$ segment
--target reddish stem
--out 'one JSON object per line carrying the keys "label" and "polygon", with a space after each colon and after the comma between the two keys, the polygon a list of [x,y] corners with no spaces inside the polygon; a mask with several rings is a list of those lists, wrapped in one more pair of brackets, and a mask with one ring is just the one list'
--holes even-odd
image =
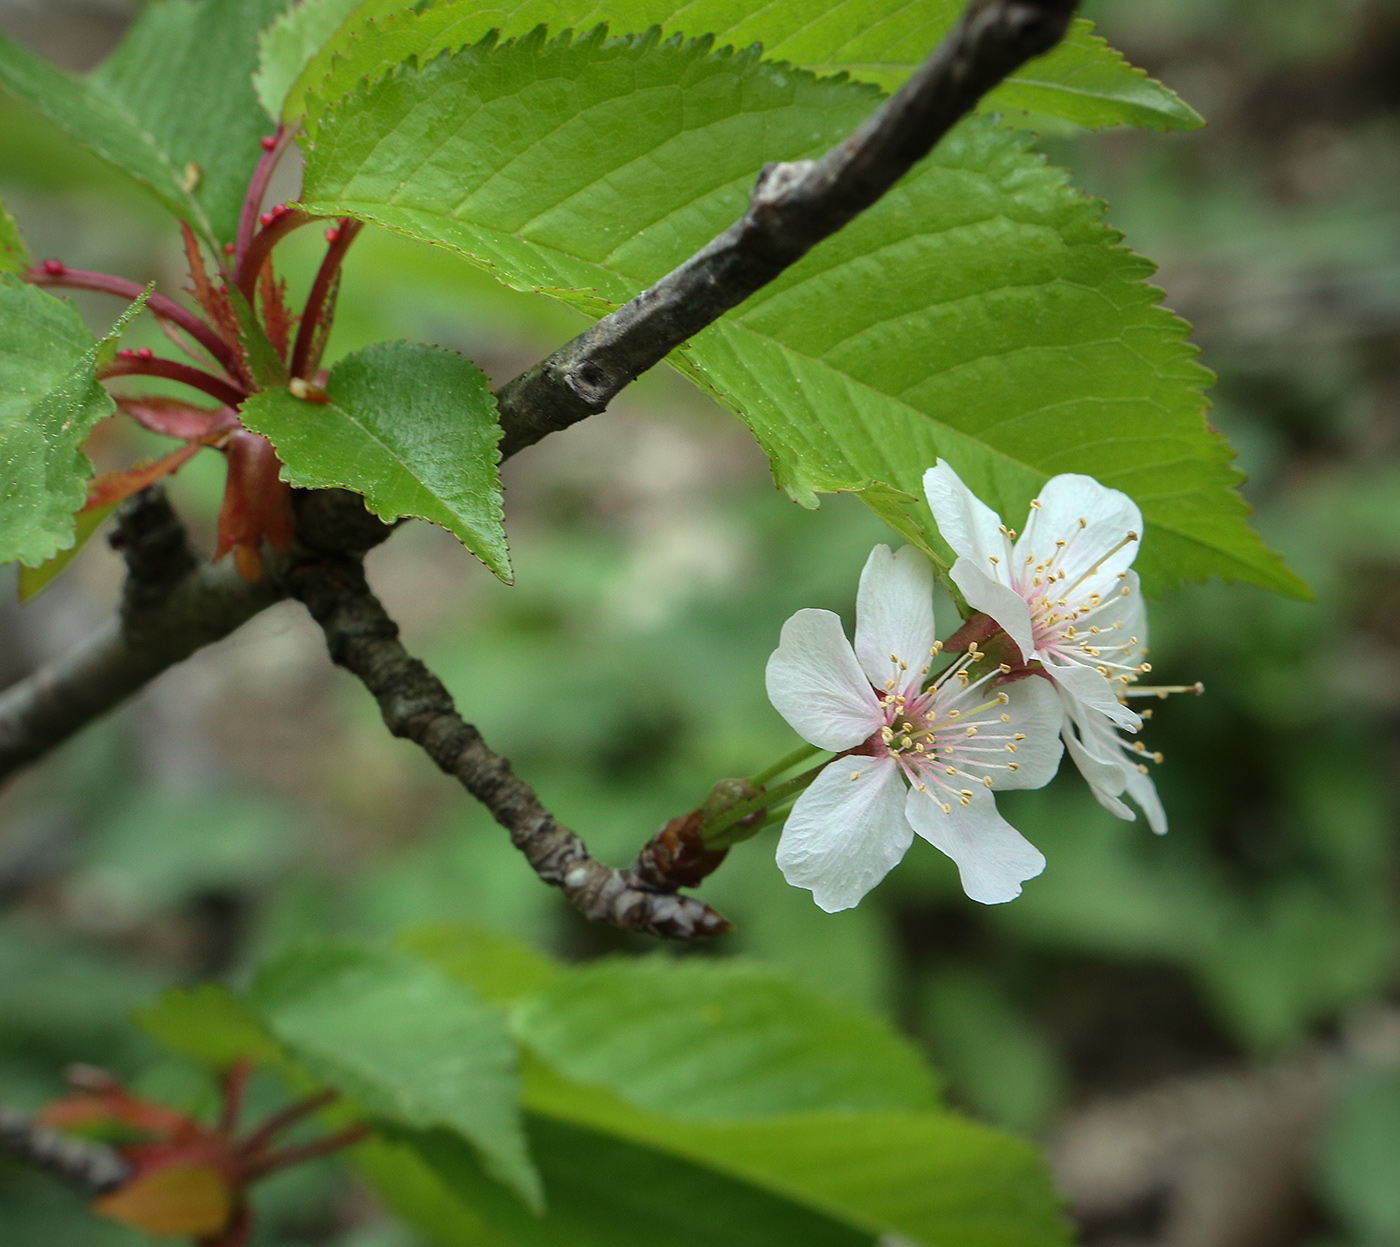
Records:
{"label": "reddish stem", "polygon": [[294,130],[279,125],[273,145],[265,150],[252,175],[241,210],[235,241],[233,272],[242,276],[244,260],[256,230],[263,200],[276,167],[293,137]]}
{"label": "reddish stem", "polygon": [[[148,298],[146,307],[156,316],[180,328],[196,340],[232,375],[237,375],[237,364],[232,351],[215,330],[198,317],[168,297],[153,291]],[[143,293],[144,287],[121,278],[101,273],[64,267],[57,274],[37,265],[24,274],[26,280],[36,285],[88,290],[112,295],[134,301]]]}
{"label": "reddish stem", "polygon": [[329,296],[346,253],[363,226],[363,222],[352,219],[342,219],[337,226],[334,239],[330,244],[311,288],[301,320],[289,367],[291,378],[305,378],[319,365],[319,359],[311,358]]}
{"label": "reddish stem", "polygon": [[246,1164],[244,1170],[246,1180],[250,1182],[276,1170],[307,1162],[353,1145],[369,1135],[370,1129],[367,1125],[358,1124],[321,1139],[283,1149]]}
{"label": "reddish stem", "polygon": [[316,1094],[293,1104],[267,1118],[240,1146],[240,1153],[246,1158],[251,1158],[271,1141],[274,1136],[339,1098],[338,1091],[328,1088]]}
{"label": "reddish stem", "polygon": [[223,1081],[223,1108],[218,1129],[222,1135],[229,1136],[236,1128],[241,1112],[247,1084],[253,1068],[252,1063],[246,1059],[239,1059],[226,1071]]}
{"label": "reddish stem", "polygon": [[280,213],[253,237],[241,262],[236,269],[236,285],[251,307],[253,307],[258,276],[273,247],[293,230],[318,218],[296,209],[290,209]]}
{"label": "reddish stem", "polygon": [[98,378],[104,380],[117,376],[140,375],[162,377],[188,385],[209,395],[223,405],[238,408],[247,397],[246,392],[228,382],[200,369],[158,357],[146,359],[134,355],[121,354],[99,371]]}

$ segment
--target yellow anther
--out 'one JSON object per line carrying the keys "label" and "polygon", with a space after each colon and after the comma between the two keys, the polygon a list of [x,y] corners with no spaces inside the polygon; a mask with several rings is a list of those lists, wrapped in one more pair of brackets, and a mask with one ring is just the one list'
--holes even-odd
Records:
{"label": "yellow anther", "polygon": [[890,692],[895,688],[896,682],[894,679],[890,679],[885,682],[885,688],[886,692]]}
{"label": "yellow anther", "polygon": [[965,807],[969,806],[973,794],[971,790],[962,790],[959,795],[960,803]]}
{"label": "yellow anther", "polygon": [[999,663],[999,670],[1004,674],[1009,674],[1012,669],[1009,664],[1003,663]]}
{"label": "yellow anther", "polygon": [[931,647],[930,652],[931,656],[937,656],[941,651],[943,647],[943,641],[935,641]]}
{"label": "yellow anther", "polygon": [[925,793],[928,791],[927,784],[921,781],[917,786],[918,790]]}
{"label": "yellow anther", "polygon": [[1041,509],[1041,501],[1037,498],[1030,501],[1030,508],[1036,510]]}
{"label": "yellow anther", "polygon": [[1018,745],[1007,741],[1005,747],[1008,752],[1014,753],[1018,752]]}
{"label": "yellow anther", "polygon": [[1013,739],[1018,742],[1023,740],[1027,737],[1022,733],[1016,733],[1013,735]]}
{"label": "yellow anther", "polygon": [[1003,723],[1010,723],[1010,717],[1008,713],[1002,713],[1000,716],[1000,721]]}
{"label": "yellow anther", "polygon": [[1155,762],[1161,764],[1164,760],[1164,754],[1158,750],[1151,755],[1154,761]]}
{"label": "yellow anther", "polygon": [[1087,520],[1081,516],[1078,520],[1078,525],[1081,530],[1087,528]]}
{"label": "yellow anther", "polygon": [[983,782],[984,786],[990,789],[993,785],[992,779],[989,775],[983,776]]}
{"label": "yellow anther", "polygon": [[889,656],[891,662],[898,663],[899,659],[895,653],[891,652]]}
{"label": "yellow anther", "polygon": [[853,781],[860,779],[861,771],[853,771],[850,775],[850,779]]}
{"label": "yellow anther", "polygon": [[989,561],[994,565],[999,565],[999,558],[994,555],[989,555]]}
{"label": "yellow anther", "polygon": [[966,729],[966,736],[970,738],[976,736],[978,731],[977,727],[973,725],[969,725]]}
{"label": "yellow anther", "polygon": [[948,803],[941,803],[941,808],[945,815],[951,813],[951,805]]}
{"label": "yellow anther", "polygon": [[1003,691],[999,691],[997,695],[997,699],[1000,704],[1009,704],[1009,695]]}
{"label": "yellow anther", "polygon": [[957,709],[949,709],[947,713],[949,719],[956,719],[960,717],[961,711]]}
{"label": "yellow anther", "polygon": [[1108,668],[1102,664],[1095,667],[1095,668],[1100,674],[1107,678],[1110,674]]}
{"label": "yellow anther", "polygon": [[1144,764],[1138,764],[1137,768],[1141,774],[1148,774],[1148,767]]}
{"label": "yellow anther", "polygon": [[955,775],[958,773],[956,768],[952,766],[945,766],[945,773],[949,775]]}
{"label": "yellow anther", "polygon": [[1008,763],[1008,769],[1015,771],[1019,770],[1019,763],[1015,762],[1010,762],[1012,763]]}

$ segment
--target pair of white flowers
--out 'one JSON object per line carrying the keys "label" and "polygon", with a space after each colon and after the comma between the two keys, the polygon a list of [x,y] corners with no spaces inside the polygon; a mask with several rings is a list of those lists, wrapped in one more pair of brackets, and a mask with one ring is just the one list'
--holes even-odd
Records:
{"label": "pair of white flowers", "polygon": [[1142,720],[1121,700],[1146,665],[1147,622],[1133,563],[1143,523],[1133,500],[1083,474],[1056,475],[1040,493],[1019,536],[970,491],[946,461],[925,473],[924,487],[940,533],[958,557],[949,574],[970,605],[1006,635],[998,653],[989,656],[971,642],[939,671],[943,647],[936,639],[930,561],[915,548],[875,547],[860,577],[854,650],[835,613],[802,609],[786,623],[766,671],[770,700],[796,732],[813,745],[840,754],[821,771],[793,805],[777,850],[778,863],[789,883],[811,890],[818,905],[829,913],[853,906],[889,872],[919,834],[955,861],[967,896],[987,904],[1009,901],[1046,865],[1042,854],[998,814],[993,791],[1044,786],[1055,774],[1066,749],[1102,805],[1123,819],[1135,818],[1124,797],[1140,806],[1154,832],[1166,831],[1165,814],[1142,760],[1143,746],[1125,741],[1117,729],[1136,731]]}

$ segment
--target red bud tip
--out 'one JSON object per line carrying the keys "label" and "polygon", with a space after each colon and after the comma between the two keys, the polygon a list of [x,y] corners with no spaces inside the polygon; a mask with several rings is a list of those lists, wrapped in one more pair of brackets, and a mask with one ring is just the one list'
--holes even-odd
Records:
{"label": "red bud tip", "polygon": [[260,145],[264,151],[270,151],[276,146],[277,140],[276,136],[264,136],[260,141]]}
{"label": "red bud tip", "polygon": [[66,271],[64,263],[56,259],[48,259],[43,262],[43,269],[46,274],[53,276],[62,276]]}
{"label": "red bud tip", "polygon": [[123,358],[135,358],[135,351],[128,349],[123,349],[118,351],[118,357]]}
{"label": "red bud tip", "polygon": [[340,230],[335,227],[330,227],[325,230],[325,238],[328,243],[334,244],[339,240],[340,234]]}
{"label": "red bud tip", "polygon": [[137,349],[136,353],[137,357],[143,360],[151,360],[154,356],[154,351],[150,348],[145,347]]}
{"label": "red bud tip", "polygon": [[236,247],[234,243],[226,243],[223,248],[224,254],[230,256],[231,256],[235,253]]}
{"label": "red bud tip", "polygon": [[260,223],[264,228],[269,226],[277,219],[277,214],[272,211],[268,211],[261,214],[259,218]]}

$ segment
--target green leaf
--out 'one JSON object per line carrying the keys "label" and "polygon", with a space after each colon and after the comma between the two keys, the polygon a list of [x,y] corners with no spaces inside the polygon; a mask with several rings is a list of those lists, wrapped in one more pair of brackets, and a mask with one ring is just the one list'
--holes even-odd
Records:
{"label": "green leaf", "polygon": [[468,988],[407,955],[326,944],[289,951],[261,973],[250,994],[249,1002],[299,1063],[352,1098],[369,1113],[386,1121],[421,1129],[442,1127],[461,1135],[479,1151],[489,1172],[538,1210],[542,1200],[539,1178],[528,1155],[519,1113],[516,1057],[502,1020]]}
{"label": "green leaf", "polygon": [[[402,0],[366,0],[331,32],[331,11],[341,17],[344,0],[323,0],[297,26],[325,32],[326,43],[313,55],[308,45],[315,40],[286,34],[264,60],[269,95],[285,94],[283,118],[291,123],[304,114],[309,93],[332,99],[349,93],[362,77],[377,78],[414,56],[423,64],[439,53],[479,42],[493,28],[503,39],[524,35],[540,24],[583,31],[605,22],[618,32],[641,32],[654,26],[694,36],[712,34],[719,45],[762,45],[768,56],[822,74],[844,73],[892,90],[922,62],[962,12],[963,0],[933,0],[914,6],[899,0],[857,0],[832,7],[826,0],[791,0],[759,6],[736,5],[732,0],[706,0],[682,5],[673,0],[573,0],[517,0],[484,8],[466,0],[445,0],[418,13]],[[1173,92],[1130,65],[1093,32],[1092,23],[1079,19],[1059,48],[1027,65],[981,103],[982,110],[1027,109],[1093,127],[1123,124],[1162,129],[1193,128],[1204,123]],[[294,72],[297,79],[288,91],[282,86]]]}
{"label": "green leaf", "polygon": [[854,1228],[874,1234],[898,1234],[925,1244],[956,1244],[960,1247],[1057,1247],[1072,1240],[1055,1192],[1035,1149],[1028,1143],[946,1112],[801,1113],[772,1118],[718,1123],[676,1119],[634,1109],[606,1091],[580,1086],[532,1063],[526,1066],[525,1105],[535,1114],[643,1144],[746,1181]]}
{"label": "green leaf", "polygon": [[[1130,253],[1102,219],[1103,204],[1077,194],[1029,148],[1030,139],[976,117],[964,122],[885,199],[673,356],[671,362],[747,421],[770,458],[777,482],[803,505],[816,505],[818,493],[886,486],[917,498],[900,531],[934,530],[921,496],[921,473],[941,455],[1014,526],[1049,475],[1083,471],[1135,497],[1148,520],[1140,569],[1151,592],[1216,573],[1303,597],[1308,590],[1249,529],[1228,444],[1204,422],[1201,390],[1212,378],[1196,362],[1184,323],[1159,306],[1150,263]],[[514,287],[544,291],[596,315],[646,288],[741,216],[758,169],[768,160],[811,158],[850,132],[878,103],[874,89],[759,62],[756,53],[711,55],[707,46],[636,38],[606,42],[597,34],[572,43],[535,36],[501,47],[483,45],[390,76],[336,105],[313,100],[304,197],[312,212],[359,217],[462,253]],[[888,487],[869,496],[883,515],[897,503]]]}
{"label": "green leaf", "polygon": [[95,154],[149,188],[171,213],[188,217],[202,225],[196,205],[182,185],[182,171],[120,104],[88,81],[72,77],[0,33],[0,86],[38,111]]}
{"label": "green leaf", "polygon": [[523,943],[485,926],[467,923],[439,923],[409,929],[400,935],[396,945],[408,953],[430,963],[456,981],[467,983],[488,1003],[505,1003],[542,990],[560,971],[551,960]]}
{"label": "green leaf", "polygon": [[111,359],[124,326],[144,307],[145,295],[132,304],[104,338],[96,341],[71,301],[57,299],[9,274],[0,274],[0,504],[0,564],[18,559],[30,567],[38,567],[75,542],[75,515],[84,505],[92,467],[81,448],[91,427],[116,408],[96,378],[97,367]]}
{"label": "green leaf", "polygon": [[148,187],[172,213],[187,219],[214,245],[232,240],[247,183],[261,154],[257,140],[269,129],[250,82],[257,63],[257,33],[284,7],[286,0],[165,0],[145,6],[113,56],[88,78],[74,78],[0,35],[0,83],[101,157]]}
{"label": "green leaf", "polygon": [[243,294],[236,286],[229,284],[226,288],[238,327],[240,339],[244,347],[249,368],[256,382],[262,387],[282,387],[288,383],[288,371],[286,365],[271,342],[259,319]]}
{"label": "green leaf", "polygon": [[263,107],[271,118],[280,121],[284,102],[297,77],[319,51],[328,44],[341,26],[360,6],[360,0],[304,0],[286,11],[261,34],[259,44],[259,68],[254,77],[254,85]]}
{"label": "green leaf", "polygon": [[[983,1247],[1051,1247],[1069,1240],[1047,1177],[1031,1146],[934,1108],[929,1075],[912,1048],[872,1018],[801,991],[772,970],[744,963],[661,957],[556,969],[511,941],[468,928],[443,926],[410,933],[404,943],[475,981],[498,984],[525,1052],[524,1095],[532,1148],[549,1194],[549,1215],[533,1223],[492,1189],[453,1141],[437,1132],[396,1132],[368,1166],[388,1203],[442,1243],[463,1247],[587,1242],[620,1247],[639,1241],[689,1244],[870,1243],[879,1234],[900,1234],[920,1243]],[[508,971],[524,963],[531,986],[509,992]]]}
{"label": "green leaf", "polygon": [[283,389],[256,393],[241,409],[244,424],[271,439],[285,466],[284,478],[294,485],[314,488],[342,486],[363,494],[371,510],[385,520],[416,515],[449,529],[501,579],[510,582],[509,557],[502,523],[497,444],[500,434],[495,402],[484,374],[468,361],[445,349],[399,342],[374,345],[340,360],[332,369],[326,385],[327,403],[302,402]]}
{"label": "green leaf", "polygon": [[1320,1185],[1330,1204],[1357,1242],[1381,1245],[1400,1241],[1400,1067],[1392,1064],[1361,1065],[1347,1072],[1340,1097],[1331,1111],[1318,1164]]}
{"label": "green leaf", "polygon": [[27,603],[45,589],[71,562],[116,508],[116,503],[90,510],[79,511],[75,517],[73,546],[59,552],[39,566],[32,568],[21,565],[18,582],[18,598],[21,603]]}
{"label": "green leaf", "polygon": [[[412,1135],[400,1131],[393,1141],[403,1148],[394,1185],[379,1188],[392,1207],[427,1231],[445,1221],[442,1194],[475,1211],[482,1221],[473,1225],[460,1216],[454,1218],[453,1235],[438,1240],[462,1247],[489,1244],[534,1247],[586,1244],[590,1247],[635,1247],[640,1243],[674,1247],[876,1247],[873,1234],[852,1228],[769,1190],[661,1150],[548,1118],[530,1117],[530,1142],[549,1191],[549,1212],[545,1218],[534,1218],[486,1179],[462,1145],[442,1132]],[[440,1195],[430,1203],[423,1198],[424,1174],[416,1173],[415,1191],[406,1190],[410,1156],[441,1181]]]}
{"label": "green leaf", "polygon": [[814,996],[775,971],[755,965],[658,956],[642,960],[614,960],[562,973],[512,1015],[515,1035],[555,1069],[576,1082],[611,1087],[635,1106],[678,1117],[711,1120],[771,1116],[779,1113],[929,1108],[935,1101],[933,1078],[918,1052],[881,1021]]}
{"label": "green leaf", "polygon": [[280,1045],[265,1029],[255,1014],[226,988],[217,983],[204,983],[189,989],[171,988],[152,1006],[134,1011],[135,1022],[148,1034],[171,1050],[217,1069],[226,1068],[242,1057],[276,1069],[288,1064]]}
{"label": "green leaf", "polygon": [[[1064,41],[1048,54],[1033,61],[985,98],[984,105],[1046,115],[1092,129],[1121,125],[1164,131],[1201,128],[1205,120],[1169,88],[1129,63],[1094,32],[1092,23],[1078,18]],[[890,71],[898,77],[889,77],[877,70],[867,75],[852,67],[851,73],[890,86],[904,75],[897,69]]]}
{"label": "green leaf", "polygon": [[32,264],[32,260],[26,247],[16,223],[4,204],[0,202],[0,272],[21,272]]}

